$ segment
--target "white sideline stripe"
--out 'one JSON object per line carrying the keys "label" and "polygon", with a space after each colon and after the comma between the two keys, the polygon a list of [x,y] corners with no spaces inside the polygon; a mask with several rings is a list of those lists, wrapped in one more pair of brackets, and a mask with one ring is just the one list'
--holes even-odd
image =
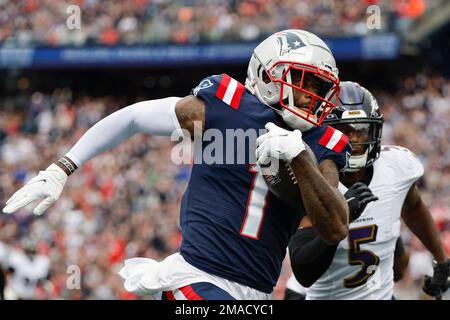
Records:
{"label": "white sideline stripe", "polygon": [[174,296],[176,300],[187,300],[187,299],[184,295],[180,290],[177,289],[173,291]]}
{"label": "white sideline stripe", "polygon": [[326,146],[326,147],[333,150],[336,145],[340,140],[342,136],[342,132],[335,130],[332,136]]}
{"label": "white sideline stripe", "polygon": [[227,87],[226,91],[223,98],[223,101],[229,105],[231,105],[231,102],[234,95],[236,91],[238,83],[237,82],[235,79],[231,78],[230,82]]}

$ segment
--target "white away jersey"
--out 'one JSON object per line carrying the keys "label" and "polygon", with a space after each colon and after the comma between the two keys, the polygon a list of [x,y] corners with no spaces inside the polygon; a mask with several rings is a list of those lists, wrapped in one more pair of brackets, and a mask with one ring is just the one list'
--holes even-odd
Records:
{"label": "white away jersey", "polygon": [[[413,183],[423,175],[424,169],[417,157],[406,148],[395,146],[382,146],[380,158],[374,162],[374,171],[372,180],[369,185],[374,195],[378,196],[379,200],[368,204],[364,211],[358,219],[350,224],[348,237],[339,243],[333,262],[329,268],[307,291],[307,299],[368,299],[372,300],[391,299],[393,292],[393,264],[396,239],[400,236],[401,214],[401,209],[408,192]],[[343,194],[347,191],[346,187],[340,184],[339,188]]]}

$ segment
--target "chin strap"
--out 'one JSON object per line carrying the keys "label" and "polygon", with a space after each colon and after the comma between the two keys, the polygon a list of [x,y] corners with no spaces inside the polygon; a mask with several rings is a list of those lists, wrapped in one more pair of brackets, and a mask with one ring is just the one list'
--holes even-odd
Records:
{"label": "chin strap", "polygon": [[356,172],[365,167],[366,166],[369,150],[369,148],[367,148],[364,154],[357,156],[350,156],[349,161],[348,168],[344,171],[349,172]]}
{"label": "chin strap", "polygon": [[244,85],[247,90],[253,95],[255,95],[256,91],[254,87],[255,87],[255,83],[256,83],[254,79],[254,77],[251,81],[249,78],[246,78],[245,85]]}
{"label": "chin strap", "polygon": [[293,129],[297,129],[303,132],[305,132],[315,126],[311,123],[305,120],[286,109],[283,109],[281,115],[286,124]]}

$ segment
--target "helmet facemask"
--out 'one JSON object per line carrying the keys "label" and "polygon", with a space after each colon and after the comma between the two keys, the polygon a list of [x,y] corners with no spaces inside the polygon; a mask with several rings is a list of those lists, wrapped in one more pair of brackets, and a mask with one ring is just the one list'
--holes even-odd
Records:
{"label": "helmet facemask", "polygon": [[342,119],[337,123],[327,123],[348,136],[352,147],[352,153],[349,160],[348,166],[345,171],[348,172],[357,172],[363,168],[371,166],[375,160],[379,157],[380,152],[383,118],[376,119],[360,118],[356,118],[352,119]]}
{"label": "helmet facemask", "polygon": [[[268,71],[268,76],[271,82],[279,86],[280,90],[278,106],[285,122],[292,127],[307,130],[315,125],[320,126],[326,117],[336,105],[337,99],[339,95],[339,79],[332,73],[312,65],[281,61],[272,66]],[[303,97],[307,97],[311,99],[303,105],[297,105],[297,100],[299,93],[303,93]],[[318,117],[319,110],[321,111]]]}

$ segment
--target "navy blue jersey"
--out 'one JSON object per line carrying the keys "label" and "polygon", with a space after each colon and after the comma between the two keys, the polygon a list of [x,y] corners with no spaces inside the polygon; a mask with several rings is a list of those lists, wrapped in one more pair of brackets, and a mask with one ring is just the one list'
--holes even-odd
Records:
{"label": "navy blue jersey", "polygon": [[[282,202],[269,192],[262,175],[258,171],[258,167],[253,164],[254,146],[249,139],[238,143],[238,146],[227,151],[233,150],[231,157],[220,149],[213,152],[223,152],[223,161],[197,163],[193,165],[190,181],[182,201],[180,221],[183,239],[180,251],[185,260],[199,269],[211,274],[246,285],[270,294],[277,282],[290,236],[295,232],[304,213],[293,209]],[[205,102],[205,136],[209,131],[222,133],[224,145],[235,137],[226,134],[232,129],[249,130],[264,130],[265,123],[278,121],[275,111],[263,104],[245,89],[243,85],[224,74],[207,77],[193,90],[193,94]],[[311,129],[303,135],[303,139],[311,148],[319,162],[325,159],[333,159],[341,169],[345,166],[347,160],[346,153],[351,149],[344,138],[337,139],[334,129],[324,126]],[[209,151],[216,138],[202,143],[202,151]],[[236,153],[237,149],[245,149],[245,160],[237,159]]]}

